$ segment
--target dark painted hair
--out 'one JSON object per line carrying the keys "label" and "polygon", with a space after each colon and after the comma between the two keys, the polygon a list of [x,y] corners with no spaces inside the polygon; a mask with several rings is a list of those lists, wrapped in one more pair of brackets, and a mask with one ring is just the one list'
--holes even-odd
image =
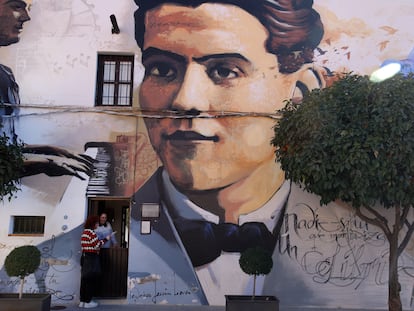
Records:
{"label": "dark painted hair", "polygon": [[86,220],[84,224],[84,228],[87,229],[95,229],[96,222],[97,223],[99,223],[99,217],[95,215],[90,215]]}
{"label": "dark painted hair", "polygon": [[258,19],[268,31],[269,35],[266,45],[268,52],[276,55],[279,63],[280,72],[289,73],[297,71],[304,63],[309,63],[313,61],[314,51],[322,39],[324,31],[320,16],[313,8],[313,0],[134,0],[138,7],[135,13],[135,37],[138,44],[141,49],[143,48],[145,29],[145,16],[146,12],[163,4],[174,4],[191,7],[196,7],[204,3],[218,3],[235,5],[246,11]]}

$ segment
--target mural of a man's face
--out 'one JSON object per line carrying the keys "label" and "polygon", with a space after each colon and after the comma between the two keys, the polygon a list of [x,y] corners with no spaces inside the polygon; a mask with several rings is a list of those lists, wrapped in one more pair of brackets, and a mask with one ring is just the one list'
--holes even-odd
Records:
{"label": "mural of a man's face", "polygon": [[140,104],[142,108],[157,111],[170,110],[192,114],[199,114],[205,117],[181,119],[168,118],[158,119],[145,119],[151,141],[174,183],[182,189],[193,190],[204,190],[222,188],[237,182],[264,167],[266,163],[274,163],[274,150],[270,144],[273,131],[274,120],[266,117],[219,117],[221,111],[225,112],[271,114],[285,105],[283,101],[291,95],[295,82],[292,75],[284,75],[280,73],[276,56],[266,51],[265,44],[268,35],[267,30],[256,18],[240,8],[232,5],[207,3],[194,8],[165,4],[152,10],[147,13],[143,52],[143,62],[146,72],[140,91]]}
{"label": "mural of a man's face", "polygon": [[26,2],[19,0],[0,0],[0,46],[6,46],[15,43],[19,41],[19,35],[22,30],[24,21],[25,22],[31,19],[30,18],[26,9]]}

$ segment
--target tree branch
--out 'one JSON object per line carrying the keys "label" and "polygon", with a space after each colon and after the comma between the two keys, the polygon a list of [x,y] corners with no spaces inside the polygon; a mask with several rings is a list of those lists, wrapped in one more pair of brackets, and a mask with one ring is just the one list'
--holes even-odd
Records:
{"label": "tree branch", "polygon": [[388,222],[386,218],[384,217],[374,209],[368,206],[364,206],[370,213],[374,214],[374,218],[369,217],[362,212],[360,207],[355,208],[356,212],[357,215],[362,219],[369,223],[379,227],[381,228],[389,241],[390,241],[391,237],[391,232],[388,226]]}
{"label": "tree branch", "polygon": [[403,213],[401,217],[401,221],[408,227],[408,230],[399,246],[398,247],[398,256],[402,253],[410,240],[412,235],[414,231],[414,222],[410,223],[409,223],[407,219],[408,213],[411,207],[412,206],[408,206],[403,208]]}
{"label": "tree branch", "polygon": [[400,224],[402,224],[401,228],[400,229],[402,228],[403,224],[407,224],[406,222],[410,208],[411,208],[411,204],[410,206],[404,206],[403,208],[403,212],[400,217]]}

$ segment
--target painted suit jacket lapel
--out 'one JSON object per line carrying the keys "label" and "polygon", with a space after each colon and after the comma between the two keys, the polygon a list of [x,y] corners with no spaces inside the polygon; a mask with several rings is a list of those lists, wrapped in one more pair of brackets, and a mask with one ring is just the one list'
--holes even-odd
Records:
{"label": "painted suit jacket lapel", "polygon": [[[174,292],[185,292],[184,296],[188,298],[188,303],[194,304],[194,299],[198,300],[202,304],[207,304],[207,300],[205,296],[189,258],[187,255],[173,224],[162,196],[161,185],[161,179],[162,167],[135,193],[131,214],[132,216],[131,224],[132,242],[130,249],[130,276],[145,274],[155,275],[159,275],[161,281],[166,279],[177,278],[173,281],[164,283],[165,286],[175,287]],[[141,207],[143,203],[156,203],[160,204],[160,218],[151,220],[151,234],[141,234]],[[176,299],[181,304],[186,300],[182,295]],[[148,251],[142,252],[143,247]],[[168,297],[170,304],[172,298]],[[131,262],[137,262],[136,266]]]}

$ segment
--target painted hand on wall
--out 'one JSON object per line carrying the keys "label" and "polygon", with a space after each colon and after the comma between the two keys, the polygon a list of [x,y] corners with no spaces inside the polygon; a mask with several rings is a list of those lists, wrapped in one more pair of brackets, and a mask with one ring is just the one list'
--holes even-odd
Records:
{"label": "painted hand on wall", "polygon": [[26,145],[24,148],[24,154],[25,158],[23,171],[21,177],[30,176],[43,173],[49,176],[61,176],[65,175],[76,176],[82,180],[86,179],[79,174],[84,173],[90,176],[92,174],[93,164],[95,160],[86,155],[73,153],[67,150],[55,146],[45,145]]}

